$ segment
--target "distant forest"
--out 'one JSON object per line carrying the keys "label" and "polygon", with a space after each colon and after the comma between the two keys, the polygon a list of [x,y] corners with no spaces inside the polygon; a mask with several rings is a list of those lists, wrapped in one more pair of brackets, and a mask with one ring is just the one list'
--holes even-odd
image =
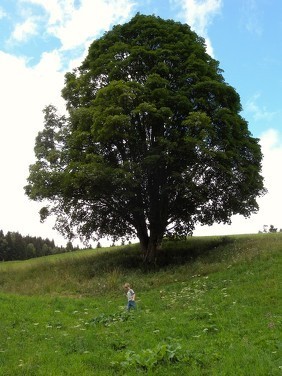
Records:
{"label": "distant forest", "polygon": [[7,232],[6,236],[3,231],[0,230],[0,261],[5,261],[24,260],[32,258],[67,252],[73,251],[74,249],[71,242],[67,243],[66,247],[59,247],[55,245],[54,240],[44,239],[40,237],[27,236],[23,236],[17,232]]}

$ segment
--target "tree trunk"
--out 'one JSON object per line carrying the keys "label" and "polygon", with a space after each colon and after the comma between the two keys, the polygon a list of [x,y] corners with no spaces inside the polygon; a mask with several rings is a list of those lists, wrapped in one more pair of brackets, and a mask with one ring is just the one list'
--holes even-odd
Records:
{"label": "tree trunk", "polygon": [[148,237],[146,242],[142,242],[140,238],[140,242],[143,261],[146,264],[156,264],[157,259],[159,251],[161,246],[162,236],[157,236],[153,234],[149,237]]}
{"label": "tree trunk", "polygon": [[[143,262],[146,264],[152,264],[156,263],[156,262],[161,245],[165,230],[160,226],[160,221],[157,221],[157,223],[151,224],[147,227],[145,220],[139,220],[137,227],[136,225],[138,239],[139,237],[141,251]],[[149,226],[150,236],[148,233],[148,228]]]}

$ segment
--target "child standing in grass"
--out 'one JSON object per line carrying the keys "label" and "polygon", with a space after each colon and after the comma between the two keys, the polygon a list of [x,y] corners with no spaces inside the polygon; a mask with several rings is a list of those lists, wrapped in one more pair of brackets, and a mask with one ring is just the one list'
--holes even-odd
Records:
{"label": "child standing in grass", "polygon": [[127,309],[129,312],[132,308],[135,309],[136,309],[135,294],[135,292],[131,288],[129,283],[125,283],[124,285],[124,289],[125,289],[128,302],[127,305]]}

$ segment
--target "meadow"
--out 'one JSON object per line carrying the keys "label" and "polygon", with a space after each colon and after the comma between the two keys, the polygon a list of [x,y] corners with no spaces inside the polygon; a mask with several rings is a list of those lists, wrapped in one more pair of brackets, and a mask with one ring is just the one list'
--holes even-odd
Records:
{"label": "meadow", "polygon": [[[282,233],[215,237],[191,237],[184,241],[164,241],[162,254],[157,265],[149,268],[142,265],[137,245],[131,245],[74,252],[18,262],[0,263],[0,375],[56,376],[69,375],[164,375],[278,376],[282,374],[281,329],[281,267]],[[137,295],[137,310],[129,313],[125,312],[124,282],[130,282]]]}

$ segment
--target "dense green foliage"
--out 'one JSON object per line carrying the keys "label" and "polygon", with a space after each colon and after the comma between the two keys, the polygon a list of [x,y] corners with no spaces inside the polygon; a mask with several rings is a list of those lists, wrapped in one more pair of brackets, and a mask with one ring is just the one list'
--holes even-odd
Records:
{"label": "dense green foliage", "polygon": [[44,207],[41,212],[42,219],[51,213],[57,216],[57,228],[63,233],[73,236],[75,232],[87,238],[110,236],[114,239],[138,236],[145,259],[154,259],[164,235],[187,235],[193,231],[195,224],[211,224],[215,222],[229,222],[232,214],[248,216],[257,209],[256,197],[263,193],[263,180],[260,174],[262,157],[258,140],[251,136],[246,121],[240,116],[241,106],[239,96],[233,88],[225,82],[218,62],[206,53],[204,41],[186,25],[152,16],[143,16],[138,14],[129,23],[117,26],[92,43],[87,57],[79,68],[66,75],[66,83],[62,93],[67,103],[68,119],[57,115],[55,107],[49,106],[45,109],[45,129],[37,136],[35,150],[37,161],[31,168],[26,192],[31,199],[38,200],[48,199],[50,203],[49,208]]}
{"label": "dense green foliage", "polygon": [[[55,376],[62,375],[75,376],[158,375],[225,376],[236,375],[277,376],[281,375],[281,277],[282,233],[224,237],[191,238],[186,242],[169,242],[164,245],[165,260],[153,272],[141,270],[138,250],[133,246],[75,252],[15,263],[0,263],[0,332],[0,374],[7,376]],[[124,310],[125,300],[123,285],[125,281],[130,281],[137,294],[138,310],[128,316]]]}
{"label": "dense green foliage", "polygon": [[44,239],[40,237],[28,236],[23,236],[17,232],[12,232],[8,231],[5,235],[1,229],[0,232],[0,261],[26,260],[27,259],[60,253],[62,253],[71,250],[71,249],[63,247],[59,247],[55,245],[54,240]]}

